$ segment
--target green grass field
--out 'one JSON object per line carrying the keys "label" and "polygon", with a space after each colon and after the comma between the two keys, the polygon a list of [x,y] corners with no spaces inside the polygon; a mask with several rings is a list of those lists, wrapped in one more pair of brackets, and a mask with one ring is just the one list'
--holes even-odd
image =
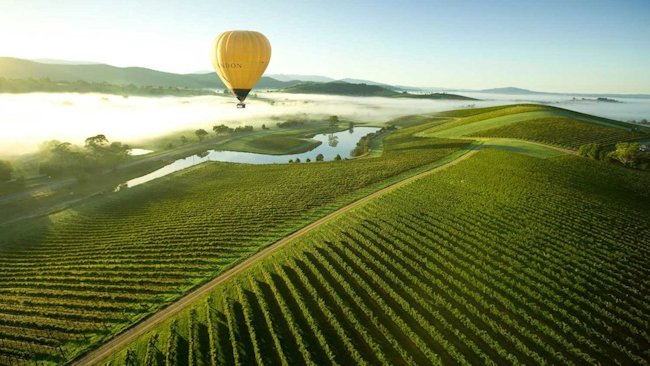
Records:
{"label": "green grass field", "polygon": [[279,155],[284,154],[291,154],[300,153],[312,150],[320,144],[320,142],[313,140],[295,137],[276,134],[268,134],[260,136],[247,136],[226,144],[222,148],[227,150],[240,151],[244,151],[256,153]]}
{"label": "green grass field", "polygon": [[141,364],[174,365],[268,364],[648,364],[650,306],[645,278],[650,278],[650,211],[650,174],[570,156],[541,159],[503,151],[484,150],[464,162],[420,180],[339,217],[262,261],[201,301],[116,354],[109,361],[109,365]]}
{"label": "green grass field", "polygon": [[364,158],[347,161],[300,164],[251,165],[224,163],[207,163],[116,194],[94,200],[85,205],[40,219],[0,228],[0,339],[7,340],[0,345],[0,364],[12,364],[24,359],[61,363],[87,348],[96,346],[104,340],[265,246],[352,200],[403,176],[410,175],[466,146],[468,142],[415,137],[411,135],[428,126],[417,126],[385,136],[383,154],[378,158]]}

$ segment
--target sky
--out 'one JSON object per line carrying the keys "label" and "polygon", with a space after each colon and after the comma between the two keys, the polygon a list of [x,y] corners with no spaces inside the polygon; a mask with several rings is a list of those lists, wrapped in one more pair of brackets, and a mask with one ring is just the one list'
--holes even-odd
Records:
{"label": "sky", "polygon": [[266,34],[272,45],[273,53],[267,74],[301,74],[322,75],[338,79],[347,77],[410,86],[478,89],[513,86],[542,91],[624,93],[650,93],[650,0],[436,1],[349,0],[337,1],[302,0],[298,1],[248,0],[244,1],[90,0],[0,0],[0,55],[32,59],[56,59],[97,62],[120,66],[141,66],[169,72],[187,73],[211,69],[209,50],[213,39],[222,31],[236,29],[256,30]]}

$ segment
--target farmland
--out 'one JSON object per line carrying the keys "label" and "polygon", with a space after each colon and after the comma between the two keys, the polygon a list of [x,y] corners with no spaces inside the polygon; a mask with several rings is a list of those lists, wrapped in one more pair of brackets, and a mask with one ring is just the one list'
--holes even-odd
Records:
{"label": "farmland", "polygon": [[535,141],[548,144],[561,146],[572,149],[576,149],[584,144],[591,143],[598,143],[604,145],[611,145],[619,142],[638,139],[649,135],[639,132],[633,132],[585,123],[571,118],[543,118],[539,119],[530,119],[500,127],[480,131],[469,135],[479,137],[504,137]]}
{"label": "farmland", "polygon": [[[369,143],[373,150],[364,158],[316,163],[253,165],[211,162],[41,218],[0,227],[0,364],[40,363],[61,365],[96,347],[280,239],[343,206],[388,185],[437,166],[477,147],[467,135],[532,122],[541,126],[527,137],[483,138],[480,150],[461,162],[377,198],[322,225],[263,259],[115,354],[108,360],[111,364],[176,365],[275,363],[336,364],[418,364],[645,363],[650,342],[647,280],[648,276],[650,177],[646,173],[567,155],[569,151],[532,141],[571,147],[582,142],[585,126],[602,128],[615,135],[633,133],[616,121],[535,105],[516,105],[403,117],[392,122],[403,127]],[[263,137],[284,150],[305,136],[285,131],[275,143],[263,134],[250,136],[249,142]],[[553,128],[542,123],[564,117],[562,143],[539,138]]]}
{"label": "farmland", "polygon": [[463,110],[439,113],[437,117],[446,117],[450,119],[449,123],[440,124],[422,133],[423,136],[434,136],[442,138],[475,137],[487,137],[510,138],[540,142],[542,143],[576,149],[582,144],[591,143],[612,144],[619,142],[639,139],[650,135],[650,130],[646,128],[641,128],[621,122],[588,115],[558,108],[540,105],[516,105]]}
{"label": "farmland", "polygon": [[466,146],[466,142],[414,137],[425,125],[402,130],[385,138],[382,157],[346,161],[303,164],[258,166],[224,163],[205,164],[133,189],[92,200],[84,205],[39,219],[0,228],[0,340],[0,364],[15,364],[26,360],[62,363],[152,313],[265,246],[350,201],[391,182],[424,169],[430,164]]}
{"label": "farmland", "polygon": [[566,155],[545,160],[505,151],[484,150],[459,164],[416,181],[333,220],[265,259],[194,305],[142,337],[107,360],[109,364],[183,365],[234,364],[450,364],[648,364],[650,310],[646,278],[650,278],[650,211],[650,176],[645,173]]}

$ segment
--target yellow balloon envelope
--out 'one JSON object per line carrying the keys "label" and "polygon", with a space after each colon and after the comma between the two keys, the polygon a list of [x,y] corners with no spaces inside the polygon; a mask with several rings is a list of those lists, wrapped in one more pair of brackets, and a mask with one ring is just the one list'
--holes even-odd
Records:
{"label": "yellow balloon envelope", "polygon": [[[258,81],[267,67],[270,60],[271,52],[270,42],[263,34],[253,31],[227,31],[220,34],[214,41],[211,56],[213,66],[216,72],[229,90],[238,98],[240,102],[244,101],[250,91]],[[242,102],[239,106],[244,106]]]}

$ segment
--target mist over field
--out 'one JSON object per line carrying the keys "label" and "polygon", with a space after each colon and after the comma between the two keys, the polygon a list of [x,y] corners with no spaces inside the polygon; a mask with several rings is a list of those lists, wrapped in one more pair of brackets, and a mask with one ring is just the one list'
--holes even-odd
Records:
{"label": "mist over field", "polygon": [[256,94],[262,99],[250,99],[246,109],[236,109],[231,96],[165,97],[124,97],[115,95],[60,93],[0,94],[0,155],[17,155],[35,151],[41,142],[53,139],[79,144],[86,138],[98,134],[104,134],[112,141],[132,142],[179,130],[203,128],[210,132],[213,125],[222,123],[232,126],[251,124],[257,127],[264,123],[272,126],[280,120],[294,117],[321,118],[332,115],[361,122],[384,122],[393,118],[409,114],[429,113],[474,106],[478,107],[531,101],[548,103],[573,110],[621,120],[650,118],[650,99],[625,99],[623,103],[604,103],[573,101],[570,96],[528,95],[501,95],[474,93],[462,93],[468,96],[484,99],[479,101],[423,100],[400,98],[332,96],[269,92]]}

